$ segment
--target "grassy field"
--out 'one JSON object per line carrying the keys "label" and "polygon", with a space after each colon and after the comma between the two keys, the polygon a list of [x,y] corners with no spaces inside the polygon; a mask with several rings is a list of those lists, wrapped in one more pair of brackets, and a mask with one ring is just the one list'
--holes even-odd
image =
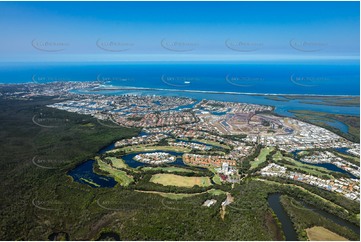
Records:
{"label": "grassy field", "polygon": [[112,161],[113,167],[118,168],[130,169],[128,165],[126,164],[125,163],[123,159],[114,157],[106,157],[106,159],[108,159]]}
{"label": "grassy field", "polygon": [[339,235],[323,227],[318,226],[314,226],[314,227],[306,229],[308,239],[312,241],[348,241],[346,238]]}
{"label": "grassy field", "polygon": [[115,168],[113,168],[109,165],[104,162],[98,157],[96,157],[96,161],[98,162],[99,168],[103,171],[108,172],[119,184],[123,186],[127,186],[134,181],[132,176],[128,175],[125,171],[119,170],[118,170]]}
{"label": "grassy field", "polygon": [[226,192],[218,189],[211,189],[207,191],[209,194],[216,195],[221,195],[226,194]]}
{"label": "grassy field", "polygon": [[200,186],[201,187],[206,187],[211,185],[210,179],[207,177],[190,177],[182,176],[171,174],[154,174],[150,180],[150,182],[151,182],[159,184],[166,186],[173,186],[188,187],[192,187],[196,185]]}
{"label": "grassy field", "polygon": [[330,176],[329,174],[329,170],[326,169],[326,168],[309,165],[308,164],[304,164],[293,159],[289,157],[284,157],[279,151],[273,155],[273,160],[277,162],[283,159],[291,163],[292,163],[292,165],[286,164],[281,164],[284,166],[290,168],[299,169],[308,174],[318,176],[327,176],[328,178],[332,178],[331,174]]}
{"label": "grassy field", "polygon": [[214,173],[214,177],[213,175],[212,180],[215,184],[221,185],[222,183],[221,179],[219,175],[216,171],[214,167],[208,167],[209,170],[213,173]]}
{"label": "grassy field", "polygon": [[347,155],[339,152],[335,152],[336,155],[351,161],[353,163],[359,165],[360,163],[360,159],[361,158],[357,157],[351,155]]}
{"label": "grassy field", "polygon": [[215,184],[221,185],[222,183],[220,176],[217,174],[215,174],[212,179]]}
{"label": "grassy field", "polygon": [[251,162],[251,169],[255,169],[256,168],[262,163],[266,161],[266,156],[275,149],[273,148],[275,147],[266,147],[264,148],[263,148],[257,158],[255,158],[255,160]]}
{"label": "grassy field", "polygon": [[308,155],[310,153],[307,151],[302,151],[297,154],[300,156]]}

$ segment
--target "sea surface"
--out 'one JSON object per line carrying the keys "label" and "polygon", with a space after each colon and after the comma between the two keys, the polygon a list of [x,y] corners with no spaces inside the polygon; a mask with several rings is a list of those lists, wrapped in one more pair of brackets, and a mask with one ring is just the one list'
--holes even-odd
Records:
{"label": "sea surface", "polygon": [[325,61],[313,62],[299,61],[283,62],[279,61],[273,62],[251,62],[189,63],[166,62],[162,63],[16,63],[0,64],[0,83],[12,83],[66,81],[103,81],[115,86],[125,86],[206,91],[233,92],[267,94],[306,94],[329,95],[359,95],[360,85],[360,79],[359,61]]}
{"label": "sea surface", "polygon": [[[144,63],[29,63],[0,63],[0,83],[44,83],[60,81],[103,81],[106,86],[115,88],[124,87],[136,87],[132,90],[102,90],[94,93],[110,95],[133,94],[184,96],[194,98],[199,100],[204,99],[262,104],[275,106],[276,113],[287,116],[294,116],[288,110],[307,110],[359,116],[360,112],[359,107],[337,106],[314,104],[306,104],[300,99],[293,99],[289,101],[280,101],[270,100],[267,95],[282,94],[360,96],[360,70],[358,61],[345,60],[343,61],[294,61],[286,62],[282,61],[268,62],[230,62],[210,63],[202,62],[186,63],[182,62]],[[334,126],[345,130],[341,123],[334,123]],[[90,93],[82,91],[74,91],[80,93]]]}

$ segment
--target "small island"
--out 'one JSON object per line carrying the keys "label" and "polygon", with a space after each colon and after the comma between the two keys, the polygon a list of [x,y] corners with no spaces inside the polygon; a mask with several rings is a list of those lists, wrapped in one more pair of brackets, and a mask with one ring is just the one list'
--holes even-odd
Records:
{"label": "small island", "polygon": [[171,163],[175,161],[176,159],[176,157],[168,153],[164,152],[153,152],[149,153],[145,153],[136,155],[133,159],[139,162],[155,165],[157,165],[165,163]]}

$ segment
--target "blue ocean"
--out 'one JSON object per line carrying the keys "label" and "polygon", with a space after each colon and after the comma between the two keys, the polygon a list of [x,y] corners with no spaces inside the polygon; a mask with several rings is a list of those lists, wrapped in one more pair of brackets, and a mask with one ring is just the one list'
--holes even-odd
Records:
{"label": "blue ocean", "polygon": [[359,61],[345,61],[299,62],[280,62],[220,63],[122,63],[53,63],[49,64],[29,63],[18,63],[0,64],[0,83],[18,83],[35,82],[40,83],[56,81],[103,81],[109,85],[168,89],[247,93],[258,94],[305,94],[328,95],[360,95],[360,78]]}

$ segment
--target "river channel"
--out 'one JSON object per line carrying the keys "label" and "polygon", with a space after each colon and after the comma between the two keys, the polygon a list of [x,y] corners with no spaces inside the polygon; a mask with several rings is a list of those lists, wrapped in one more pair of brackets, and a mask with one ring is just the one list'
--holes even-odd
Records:
{"label": "river channel", "polygon": [[[269,205],[272,209],[281,223],[284,234],[287,241],[293,241],[298,240],[297,235],[290,218],[280,202],[280,198],[282,194],[278,193],[273,193],[268,196],[268,201]],[[360,233],[360,228],[356,225],[337,216],[307,204],[303,204],[305,209],[309,209],[323,217],[334,222],[339,225],[347,228],[351,230],[355,233],[359,235]]]}

